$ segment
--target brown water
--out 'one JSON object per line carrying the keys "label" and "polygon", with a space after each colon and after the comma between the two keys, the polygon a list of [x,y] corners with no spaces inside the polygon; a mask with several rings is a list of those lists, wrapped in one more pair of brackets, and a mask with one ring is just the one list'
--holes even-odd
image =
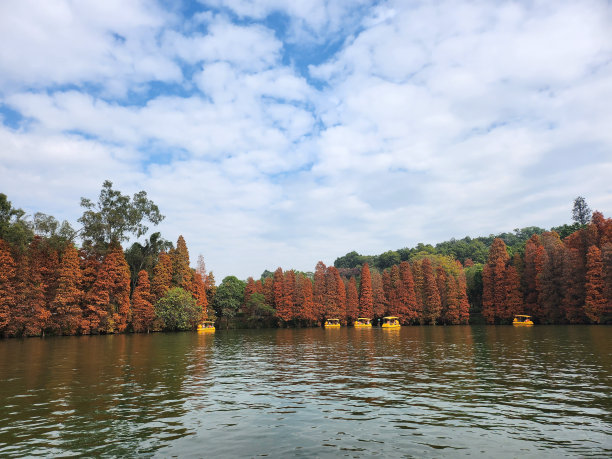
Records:
{"label": "brown water", "polygon": [[507,457],[612,456],[612,327],[538,326],[532,328],[457,326],[453,327],[405,327],[400,330],[364,329],[326,329],[219,331],[212,336],[189,333],[6,340],[0,342],[0,456],[58,456],[62,455],[113,456],[326,456]]}

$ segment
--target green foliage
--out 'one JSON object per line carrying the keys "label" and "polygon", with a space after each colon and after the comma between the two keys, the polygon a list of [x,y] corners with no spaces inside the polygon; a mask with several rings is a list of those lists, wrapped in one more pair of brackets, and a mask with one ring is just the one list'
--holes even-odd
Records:
{"label": "green foliage", "polygon": [[129,239],[129,235],[142,236],[148,231],[148,227],[142,223],[145,219],[156,225],[162,221],[164,217],[154,203],[148,199],[145,191],[136,192],[132,199],[118,191],[112,189],[112,182],[106,180],[103,184],[97,204],[86,198],[81,198],[81,206],[86,209],[78,221],[83,224],[82,237],[86,245],[104,252],[112,242],[119,243]]}
{"label": "green foliage", "polygon": [[397,252],[393,251],[388,251],[378,256],[377,266],[381,271],[388,268],[400,263],[400,256]]}
{"label": "green foliage", "polygon": [[335,268],[354,268],[358,266],[362,266],[364,263],[365,257],[359,254],[355,251],[346,254],[345,256],[337,258],[334,263]]}
{"label": "green foliage", "polygon": [[216,313],[217,317],[231,318],[235,316],[243,301],[246,283],[233,276],[227,276],[217,288],[213,301],[213,307]]}
{"label": "green foliage", "polygon": [[252,293],[246,305],[246,309],[252,311],[252,316],[257,319],[264,318],[269,318],[274,316],[276,311],[272,306],[268,305],[265,301],[264,295],[260,293]]}
{"label": "green foliage", "polygon": [[[467,290],[468,300],[470,304],[470,318],[475,316],[481,320],[483,320],[481,315],[482,307],[482,290],[483,292],[482,280],[483,264],[480,263],[464,269],[466,277]],[[469,323],[474,323],[471,318]]]}
{"label": "green foliage", "polygon": [[190,293],[181,288],[176,287],[169,290],[155,305],[155,316],[164,322],[164,329],[173,331],[178,330],[187,330],[195,328],[200,317],[200,308],[196,305],[196,301]]}
{"label": "green foliage", "polygon": [[350,269],[360,267],[367,262],[371,268],[377,268],[381,271],[403,261],[410,261],[425,254],[430,255],[445,255],[456,259],[463,263],[469,258],[475,263],[480,263],[484,264],[487,260],[489,248],[496,238],[503,239],[511,256],[517,252],[522,253],[526,241],[534,234],[542,234],[545,230],[538,227],[527,227],[522,229],[516,229],[511,233],[502,233],[485,237],[472,238],[468,237],[459,240],[453,239],[435,245],[419,243],[415,248],[403,248],[396,251],[388,251],[382,254],[371,256],[361,255],[354,251],[336,259],[334,266],[338,268]]}
{"label": "green foliage", "polygon": [[0,238],[8,242],[10,246],[17,250],[23,251],[31,241],[34,235],[31,224],[25,218],[25,211],[12,207],[12,203],[8,200],[6,194],[0,193]]}
{"label": "green foliage", "polygon": [[133,244],[130,248],[125,251],[125,257],[130,268],[132,292],[135,287],[138,278],[138,274],[141,270],[145,270],[149,273],[149,278],[153,279],[153,268],[157,263],[160,252],[169,250],[173,247],[173,243],[162,238],[160,232],[154,232],[147,241],[146,239],[144,246],[138,242]]}
{"label": "green foliage", "polygon": [[48,215],[41,212],[34,213],[33,225],[34,231],[38,236],[45,238],[50,246],[60,251],[62,251],[68,244],[72,244],[77,234],[77,231],[73,229],[69,222],[65,220],[61,223],[51,215]]}

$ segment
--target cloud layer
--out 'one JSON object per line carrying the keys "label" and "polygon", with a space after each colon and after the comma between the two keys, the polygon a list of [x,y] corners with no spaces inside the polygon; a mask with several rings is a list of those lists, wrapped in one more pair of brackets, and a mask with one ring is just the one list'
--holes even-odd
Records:
{"label": "cloud layer", "polygon": [[231,273],[243,278],[279,266],[311,271],[320,258],[327,263],[351,250],[370,253],[468,235],[477,236],[530,225],[548,227],[568,222],[573,198],[583,194],[591,206],[608,214],[612,208],[612,108],[612,14],[606,1],[566,2],[338,2],[216,1],[186,2],[172,11],[148,2],[54,2],[3,2],[0,12],[0,110],[0,189],[18,206],[32,212],[41,211],[76,222],[80,195],[95,198],[105,178],[126,194],[145,189],[167,217],[160,229],[167,239],[185,236],[194,261],[200,252],[219,279]]}

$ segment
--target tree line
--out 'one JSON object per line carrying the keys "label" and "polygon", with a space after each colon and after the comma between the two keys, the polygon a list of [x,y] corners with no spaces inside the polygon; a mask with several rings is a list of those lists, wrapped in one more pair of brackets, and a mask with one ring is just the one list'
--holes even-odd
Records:
{"label": "tree line", "polygon": [[[81,204],[85,210],[79,221],[83,227],[76,231],[66,222],[59,223],[54,217],[37,212],[31,220],[27,219],[24,211],[13,207],[6,195],[0,193],[0,336],[73,335],[191,329],[207,316],[208,297],[214,293],[214,275],[206,272],[203,259],[199,259],[197,270],[190,267],[189,253],[184,238],[179,236],[176,246],[162,238],[160,233],[153,233],[144,244],[136,243],[124,251],[120,245],[131,236],[141,237],[148,232],[147,222],[158,224],[164,217],[143,190],[129,197],[112,188],[112,182],[105,181],[97,203],[82,197]],[[75,243],[77,236],[83,241],[79,248]]]}
{"label": "tree line", "polygon": [[202,319],[215,320],[219,326],[316,326],[332,316],[349,325],[359,317],[378,319],[386,315],[398,316],[403,325],[424,324],[509,323],[516,313],[530,314],[540,323],[610,323],[612,319],[612,221],[596,211],[591,217],[587,204],[576,199],[574,224],[547,231],[532,227],[484,240],[479,237],[473,247],[485,246],[483,262],[457,256],[449,247],[459,247],[452,241],[434,247],[421,245],[403,252],[366,258],[353,252],[327,267],[321,260],[312,272],[279,269],[264,272],[258,280],[250,277],[245,281],[229,275],[216,287],[213,272],[207,273],[203,257],[199,255],[196,269],[191,267],[186,241],[180,235],[175,246],[157,232],[123,250],[121,243],[134,236],[143,237],[148,231],[146,221],[155,225],[165,218],[143,190],[130,198],[113,189],[111,182],[105,181],[96,203],[82,197],[83,216],[79,220],[83,227],[78,230],[38,212],[30,221],[22,210],[13,208],[6,195],[0,193],[0,336],[72,335],[194,329]]}

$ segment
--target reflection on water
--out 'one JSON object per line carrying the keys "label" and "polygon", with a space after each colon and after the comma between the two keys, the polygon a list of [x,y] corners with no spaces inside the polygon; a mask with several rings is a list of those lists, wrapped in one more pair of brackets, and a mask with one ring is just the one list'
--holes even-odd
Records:
{"label": "reflection on water", "polygon": [[65,455],[291,456],[420,456],[430,457],[466,455],[547,456],[610,456],[612,452],[612,334],[607,327],[570,326],[521,328],[456,326],[452,327],[405,327],[399,330],[366,329],[327,329],[219,331],[213,335],[188,333],[55,338],[0,341],[0,456]]}

